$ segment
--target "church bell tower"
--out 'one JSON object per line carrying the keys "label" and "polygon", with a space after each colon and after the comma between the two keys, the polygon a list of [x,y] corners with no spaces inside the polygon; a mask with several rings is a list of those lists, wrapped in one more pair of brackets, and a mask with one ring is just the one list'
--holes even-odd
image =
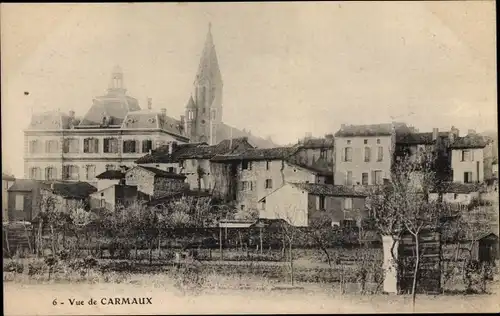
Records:
{"label": "church bell tower", "polygon": [[198,69],[193,85],[193,90],[186,106],[186,130],[191,142],[206,142],[210,144],[217,144],[219,140],[216,139],[216,132],[218,127],[222,121],[222,99],[223,83],[211,30],[211,24],[209,24],[208,31],[201,57]]}

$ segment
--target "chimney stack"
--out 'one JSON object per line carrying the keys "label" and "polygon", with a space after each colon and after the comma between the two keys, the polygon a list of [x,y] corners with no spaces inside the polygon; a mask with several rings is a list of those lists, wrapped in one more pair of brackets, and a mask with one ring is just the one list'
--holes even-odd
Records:
{"label": "chimney stack", "polygon": [[439,132],[438,128],[433,128],[432,135],[432,140],[435,141],[438,139]]}
{"label": "chimney stack", "polygon": [[167,113],[166,115],[166,108],[161,108],[161,115],[164,117],[166,117]]}
{"label": "chimney stack", "polygon": [[153,109],[152,108],[152,98],[147,98],[147,105],[149,110]]}

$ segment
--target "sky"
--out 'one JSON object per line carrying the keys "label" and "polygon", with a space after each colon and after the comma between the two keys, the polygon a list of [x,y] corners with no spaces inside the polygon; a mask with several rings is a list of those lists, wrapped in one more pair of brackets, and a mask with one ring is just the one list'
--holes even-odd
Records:
{"label": "sky", "polygon": [[29,125],[31,113],[51,110],[74,111],[82,117],[92,104],[92,98],[105,93],[113,65],[121,65],[128,94],[138,99],[141,107],[146,107],[148,97],[152,98],[153,109],[166,108],[168,115],[178,118],[183,112],[189,97],[210,21],[224,83],[223,102],[223,122],[263,137],[269,136],[279,144],[289,144],[309,133],[318,137],[337,131],[341,124],[365,124],[404,121],[422,131],[447,130],[453,125],[465,133],[468,129],[497,131],[495,2],[491,1],[435,2],[362,2],[188,3],[70,4],[1,4],[1,52],[2,169],[23,177],[23,130]]}

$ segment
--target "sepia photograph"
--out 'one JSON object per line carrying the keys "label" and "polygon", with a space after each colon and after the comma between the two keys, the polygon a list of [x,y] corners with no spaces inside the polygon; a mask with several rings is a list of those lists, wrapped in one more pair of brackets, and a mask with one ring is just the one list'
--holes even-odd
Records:
{"label": "sepia photograph", "polygon": [[275,314],[452,313],[500,312],[500,287],[496,30],[496,1],[314,1],[309,2],[47,3],[0,3],[3,292],[5,315]]}

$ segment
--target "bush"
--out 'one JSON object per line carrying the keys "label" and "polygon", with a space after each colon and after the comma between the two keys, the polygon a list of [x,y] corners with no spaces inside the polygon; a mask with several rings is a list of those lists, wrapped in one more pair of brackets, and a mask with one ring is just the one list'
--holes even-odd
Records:
{"label": "bush", "polygon": [[8,272],[23,273],[24,269],[24,267],[22,263],[15,261],[11,261],[4,265],[3,270],[4,272]]}
{"label": "bush", "polygon": [[28,275],[33,276],[33,275],[42,274],[46,271],[48,267],[47,266],[44,261],[40,260],[37,260],[29,262],[28,267]]}

